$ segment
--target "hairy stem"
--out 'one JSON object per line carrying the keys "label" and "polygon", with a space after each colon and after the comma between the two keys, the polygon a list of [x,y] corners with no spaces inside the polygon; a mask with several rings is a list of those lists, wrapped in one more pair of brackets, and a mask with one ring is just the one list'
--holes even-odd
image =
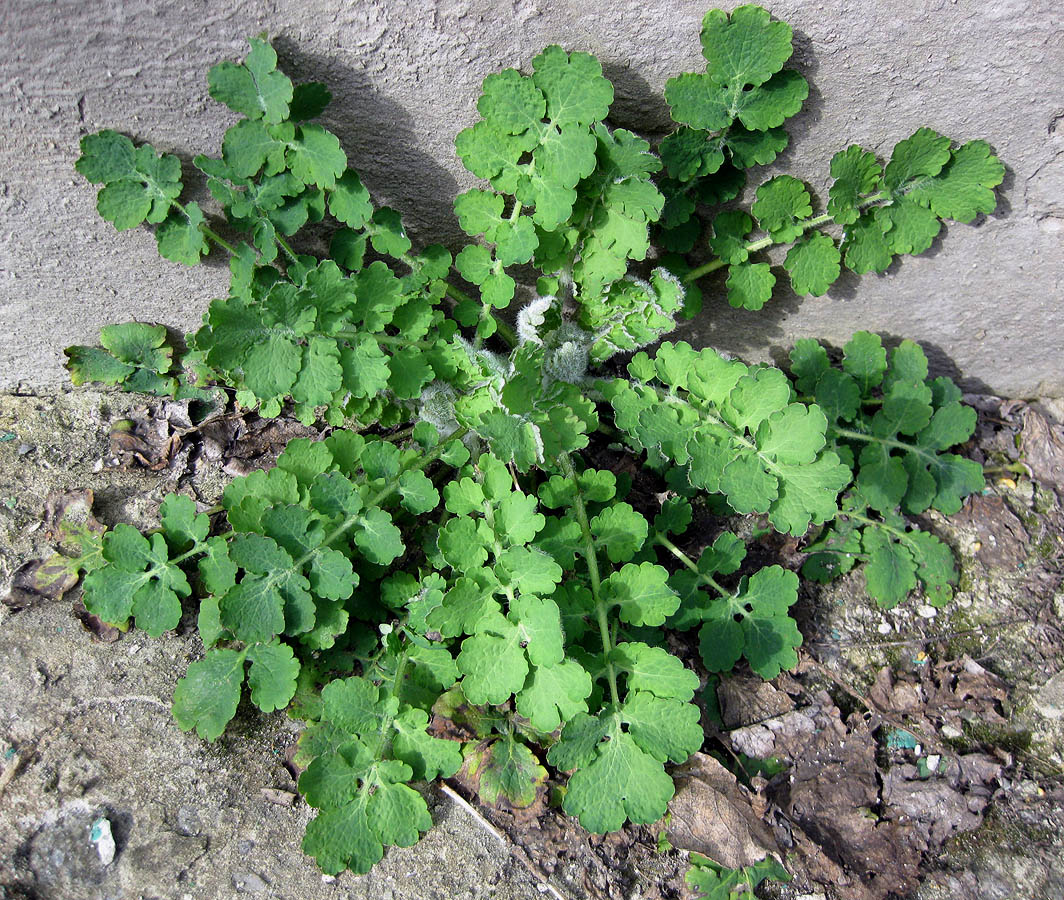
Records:
{"label": "hairy stem", "polygon": [[702,573],[696,563],[682,550],[663,534],[659,533],[654,535],[653,540],[674,555],[682,564],[696,575],[701,582],[710,587],[722,597],[732,596],[733,592],[724,587],[709,575]]}
{"label": "hairy stem", "polygon": [[298,257],[292,248],[284,238],[275,233],[275,240],[278,245],[285,253],[292,262],[298,262]]}
{"label": "hairy stem", "polygon": [[[201,233],[210,240],[233,256],[237,254],[236,249],[208,226],[202,222],[198,227]],[[176,209],[189,220],[189,216],[185,206],[173,199],[171,206]]]}
{"label": "hairy stem", "polygon": [[[690,271],[681,279],[685,283],[690,283],[727,265],[726,261],[719,259],[715,259]],[[749,243],[743,248],[748,254],[763,250],[775,245],[791,244],[795,241],[777,241],[768,236]],[[834,218],[829,214],[823,214],[800,223],[801,235],[808,231],[834,222]],[[861,210],[877,204],[889,198],[889,194],[885,192],[880,192],[864,199],[857,206]]]}

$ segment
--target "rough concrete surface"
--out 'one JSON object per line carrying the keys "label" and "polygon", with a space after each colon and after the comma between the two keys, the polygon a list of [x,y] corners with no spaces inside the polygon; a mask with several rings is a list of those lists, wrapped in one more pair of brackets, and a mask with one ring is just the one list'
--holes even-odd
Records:
{"label": "rough concrete surface", "polygon": [[[0,298],[0,386],[60,383],[63,346],[94,341],[101,324],[133,318],[189,328],[197,322],[211,297],[225,292],[226,269],[214,261],[191,270],[158,258],[147,230],[118,235],[94,211],[94,190],[72,171],[82,134],[112,126],[189,160],[198,152],[215,152],[231,116],[207,96],[205,72],[215,61],[243,56],[246,36],[264,31],[274,37],[284,66],[294,77],[328,82],[337,100],[325,116],[377,198],[401,209],[417,242],[460,242],[450,199],[474,182],[454,158],[452,138],[476,119],[475,104],[483,76],[506,66],[526,67],[537,50],[552,42],[598,54],[617,89],[614,122],[658,135],[668,122],[661,92],[667,77],[702,67],[697,33],[709,1],[669,0],[632,4],[611,0],[433,0],[370,2],[245,0],[221,5],[200,0],[166,3],[155,0],[7,0],[0,7],[0,107],[5,136],[0,149]],[[1059,299],[1064,263],[1060,242],[1064,227],[1064,25],[1055,0],[876,2],[777,0],[766,5],[795,28],[796,64],[812,83],[811,99],[790,125],[794,143],[778,162],[825,195],[830,155],[854,141],[885,155],[895,143],[925,124],[959,140],[986,138],[1009,167],[998,211],[976,227],[950,226],[923,258],[906,258],[879,277],[845,278],[820,300],[780,297],[758,314],[730,311],[712,281],[707,311],[681,336],[752,356],[770,355],[802,335],[843,341],[858,327],[923,341],[940,370],[953,371],[968,385],[1010,395],[1064,394],[1064,374],[1057,351],[1064,335]]]}

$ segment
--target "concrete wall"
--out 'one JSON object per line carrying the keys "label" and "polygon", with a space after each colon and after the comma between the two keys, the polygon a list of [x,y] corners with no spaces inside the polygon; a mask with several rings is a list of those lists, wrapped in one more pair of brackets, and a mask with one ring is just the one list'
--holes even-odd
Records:
{"label": "concrete wall", "polygon": [[[94,343],[99,325],[133,318],[193,328],[210,298],[226,291],[227,270],[214,260],[191,270],[158,258],[147,230],[118,234],[94,212],[94,189],[72,170],[81,135],[110,126],[189,160],[198,152],[216,153],[231,115],[207,96],[205,72],[216,60],[243,57],[245,36],[265,31],[275,38],[283,66],[294,78],[325,80],[337,98],[326,119],[377,198],[402,210],[415,240],[456,242],[460,236],[449,205],[455,193],[475,183],[453,156],[452,138],[474,120],[481,78],[505,66],[524,67],[542,46],[555,42],[597,54],[617,87],[614,121],[652,133],[668,123],[661,91],[668,76],[702,66],[697,33],[707,3],[684,0],[416,0],[409,2],[326,0],[205,2],[201,0],[5,0],[0,6],[0,234],[0,385],[62,383],[61,349],[70,343]],[[896,263],[884,276],[843,279],[824,299],[779,298],[760,313],[735,312],[713,295],[701,320],[680,335],[752,357],[777,354],[797,336],[822,336],[841,343],[858,327],[922,341],[942,369],[962,376],[967,385],[1013,395],[1064,394],[1060,292],[1064,265],[1064,29],[1058,0],[822,0],[768,0],[771,11],[794,26],[798,66],[813,84],[805,110],[791,122],[793,141],[781,165],[826,195],[828,159],[852,141],[882,153],[924,124],[960,140],[985,137],[1009,168],[998,211],[976,227],[950,226],[928,254]]]}

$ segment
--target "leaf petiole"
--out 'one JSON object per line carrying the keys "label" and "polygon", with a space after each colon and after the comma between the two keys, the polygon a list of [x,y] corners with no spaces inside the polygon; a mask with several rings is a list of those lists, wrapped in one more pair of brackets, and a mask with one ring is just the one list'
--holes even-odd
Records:
{"label": "leaf petiole", "polygon": [[558,457],[558,461],[566,478],[572,482],[575,490],[574,507],[584,543],[584,554],[587,564],[591,591],[596,609],[596,617],[603,648],[603,653],[612,701],[615,706],[619,705],[619,695],[616,672],[611,659],[613,647],[607,614],[607,609],[601,594],[601,581],[594,541],[587,512],[577,474],[568,455],[563,453]]}

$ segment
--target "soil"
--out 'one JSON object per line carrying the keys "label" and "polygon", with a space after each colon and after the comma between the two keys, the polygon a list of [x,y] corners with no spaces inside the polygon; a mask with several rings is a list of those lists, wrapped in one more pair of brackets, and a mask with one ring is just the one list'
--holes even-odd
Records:
{"label": "soil", "polygon": [[[42,596],[32,563],[50,556],[49,526],[64,508],[91,507],[96,520],[150,526],[162,496],[177,489],[212,504],[230,475],[264,463],[304,427],[292,422],[259,423],[219,416],[197,428],[186,406],[122,394],[80,391],[0,396],[0,618],[0,898],[217,898],[251,894],[266,898],[673,898],[694,896],[683,882],[691,850],[737,868],[772,854],[792,873],[790,883],[764,882],[758,895],[789,900],[867,900],[952,898],[1058,900],[1064,893],[1064,439],[1057,407],[972,396],[981,424],[967,452],[986,466],[989,486],[956,516],[925,523],[954,547],[962,570],[959,590],[950,606],[937,610],[916,597],[892,610],[879,609],[865,596],[859,572],[826,587],[805,584],[797,613],[805,641],[798,670],[766,683],[748,673],[705,683],[707,745],[677,776],[678,792],[666,822],[601,837],[587,835],[556,808],[551,784],[523,811],[480,804],[471,779],[461,775],[429,793],[437,826],[415,848],[390,850],[370,875],[324,878],[298,846],[310,810],[298,796],[287,757],[298,723],[244,708],[220,740],[210,745],[178,730],[168,713],[173,684],[200,651],[191,618],[163,641],[100,626],[78,605],[76,588],[57,597]],[[802,561],[798,544],[766,535],[750,552],[795,567]]]}

